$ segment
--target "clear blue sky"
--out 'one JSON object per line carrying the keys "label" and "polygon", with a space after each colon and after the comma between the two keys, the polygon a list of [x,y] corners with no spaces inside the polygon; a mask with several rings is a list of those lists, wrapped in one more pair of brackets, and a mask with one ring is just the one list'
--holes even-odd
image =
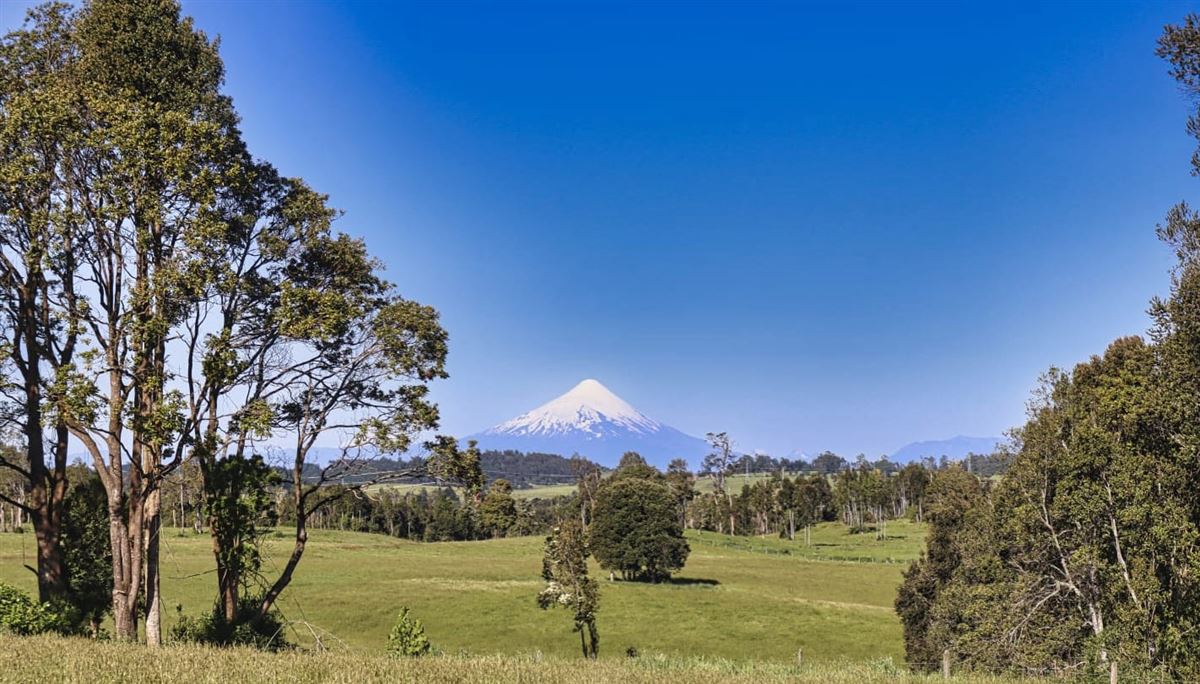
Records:
{"label": "clear blue sky", "polygon": [[[253,152],[326,192],[346,214],[341,229],[364,237],[406,295],[438,307],[451,336],[450,377],[436,388],[447,432],[466,434],[502,421],[594,376],[647,414],[693,434],[727,429],[743,449],[884,453],[912,440],[999,433],[1022,421],[1025,400],[1043,369],[1080,361],[1118,336],[1145,331],[1147,301],[1167,287],[1170,258],[1152,232],[1170,205],[1194,192],[1184,123],[1188,106],[1152,51],[1161,26],[1186,14],[1184,3],[961,4],[549,4],[191,2],[183,5],[205,31],[221,36],[228,83]],[[18,22],[15,2],[2,9],[5,30]]]}

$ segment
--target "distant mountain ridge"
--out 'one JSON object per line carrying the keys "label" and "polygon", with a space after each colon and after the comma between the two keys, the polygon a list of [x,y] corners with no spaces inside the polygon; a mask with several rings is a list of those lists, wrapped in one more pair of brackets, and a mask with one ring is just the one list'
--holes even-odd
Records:
{"label": "distant mountain ridge", "polygon": [[959,435],[948,439],[923,441],[910,443],[898,449],[888,457],[891,461],[904,463],[918,461],[926,457],[939,458],[944,455],[951,459],[961,459],[970,453],[983,455],[994,453],[997,449],[997,445],[1006,442],[1006,438],[1000,437],[972,437]]}
{"label": "distant mountain ridge", "polygon": [[481,449],[550,453],[568,456],[577,453],[607,467],[614,467],[626,451],[636,451],[653,465],[663,469],[674,458],[685,458],[693,468],[709,449],[705,441],[650,418],[613,393],[597,380],[588,378],[557,398],[519,416],[467,438],[477,440]]}

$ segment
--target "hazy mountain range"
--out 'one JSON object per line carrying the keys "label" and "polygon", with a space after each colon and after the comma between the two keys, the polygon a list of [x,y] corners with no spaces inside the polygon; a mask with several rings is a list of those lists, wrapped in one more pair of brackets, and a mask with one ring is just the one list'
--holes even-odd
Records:
{"label": "hazy mountain range", "polygon": [[1008,441],[1001,437],[972,437],[960,435],[949,439],[914,442],[901,447],[888,456],[891,461],[905,463],[920,460],[925,457],[939,458],[944,455],[951,459],[960,459],[971,453],[983,455],[995,452],[998,444]]}

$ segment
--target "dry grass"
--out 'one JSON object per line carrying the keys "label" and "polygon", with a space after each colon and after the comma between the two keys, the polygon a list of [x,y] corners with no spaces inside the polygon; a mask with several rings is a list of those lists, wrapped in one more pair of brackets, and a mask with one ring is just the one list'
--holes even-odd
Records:
{"label": "dry grass", "polygon": [[[657,656],[594,661],[525,655],[462,657],[442,656],[419,659],[395,659],[377,655],[299,652],[274,654],[246,650],[172,646],[154,652],[143,646],[48,637],[24,638],[0,636],[0,682],[31,682],[48,683],[187,682],[229,684],[244,682],[349,683],[390,682],[448,683],[453,682],[643,683],[796,682],[844,684],[941,682],[940,677],[913,676],[898,669],[888,661],[849,664],[827,663],[801,667],[764,663],[737,663],[724,660],[680,659]],[[956,677],[954,681],[988,683],[1010,681],[996,678]]]}

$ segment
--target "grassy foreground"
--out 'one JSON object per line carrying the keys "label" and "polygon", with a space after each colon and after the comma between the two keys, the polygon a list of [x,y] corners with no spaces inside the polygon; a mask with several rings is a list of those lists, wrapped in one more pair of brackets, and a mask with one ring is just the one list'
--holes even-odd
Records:
{"label": "grassy foreground", "polygon": [[[394,659],[379,655],[304,652],[273,654],[247,650],[173,646],[152,653],[143,646],[49,637],[16,638],[0,635],[0,682],[82,683],[153,682],[209,682],[220,684],[263,681],[309,683],[420,682],[424,683],[477,682],[619,683],[802,682],[840,684],[911,683],[943,681],[939,678],[908,675],[888,663],[788,665],[761,663],[740,664],[719,660],[642,657],[635,659],[604,659],[595,662],[530,655],[469,657],[443,656],[415,659]],[[955,677],[953,681],[987,683],[1008,681],[989,677]]]}
{"label": "grassy foreground", "polygon": [[[801,648],[806,664],[889,661],[903,663],[901,627],[891,607],[904,565],[900,562],[849,562],[812,559],[841,556],[873,561],[898,561],[915,556],[924,533],[918,525],[896,523],[888,528],[894,537],[882,542],[869,535],[849,535],[837,524],[816,527],[812,546],[769,538],[733,538],[721,535],[689,533],[693,553],[675,582],[657,585],[608,581],[607,573],[593,570],[601,581],[600,658],[621,660],[630,646],[643,655],[664,654],[670,658],[706,658],[791,664]],[[541,537],[426,544],[367,534],[315,531],[293,583],[279,603],[295,642],[312,647],[317,636],[330,649],[365,654],[380,653],[399,609],[406,605],[423,621],[432,644],[448,654],[542,654],[572,659],[580,652],[567,611],[539,611],[534,599],[541,586]],[[209,538],[168,530],[163,537],[163,588],[166,625],[175,623],[177,603],[190,615],[209,609],[216,592]],[[33,561],[33,534],[0,534],[0,580],[32,592],[35,578],[22,564]],[[291,544],[282,530],[265,545],[268,571],[287,554]]]}

